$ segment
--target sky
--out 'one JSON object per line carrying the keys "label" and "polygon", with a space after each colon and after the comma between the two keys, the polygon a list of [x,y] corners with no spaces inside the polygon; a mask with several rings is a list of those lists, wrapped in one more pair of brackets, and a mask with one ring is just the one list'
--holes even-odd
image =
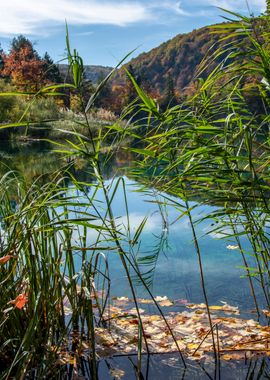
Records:
{"label": "sky", "polygon": [[265,0],[249,0],[247,5],[247,0],[134,0],[0,0],[1,17],[0,30],[0,42],[4,50],[8,50],[12,38],[20,34],[25,35],[35,43],[36,50],[42,55],[47,51],[55,61],[61,61],[65,56],[65,20],[68,24],[71,46],[77,49],[84,60],[84,64],[89,64],[109,66],[114,66],[131,51],[136,49],[132,56],[136,56],[143,52],[148,51],[180,33],[185,33],[206,25],[222,21],[225,14],[219,7],[245,14],[250,13],[259,14],[265,10]]}

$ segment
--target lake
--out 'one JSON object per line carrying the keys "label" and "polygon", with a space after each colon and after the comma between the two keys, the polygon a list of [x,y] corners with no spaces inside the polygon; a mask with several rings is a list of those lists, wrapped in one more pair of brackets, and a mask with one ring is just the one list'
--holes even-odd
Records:
{"label": "lake", "polygon": [[[104,168],[107,186],[112,194],[119,177],[124,179],[128,208],[128,217],[124,197],[123,187],[119,185],[112,202],[112,207],[117,223],[117,229],[123,233],[123,242],[125,241],[128,229],[132,238],[144,219],[147,219],[138,242],[134,247],[134,255],[137,255],[140,268],[145,275],[154,296],[167,297],[175,303],[168,312],[177,312],[182,310],[185,303],[199,303],[204,302],[200,278],[199,266],[188,217],[184,216],[180,218],[181,210],[176,208],[173,203],[182,201],[174,198],[168,199],[168,195],[160,193],[155,189],[144,187],[133,179],[129,171],[131,157],[121,153]],[[209,232],[213,221],[205,220],[195,225],[200,246],[207,292],[210,305],[220,305],[225,302],[233,306],[238,306],[241,312],[241,317],[255,318],[254,305],[240,252],[236,249],[230,249],[236,242],[220,238],[218,234]],[[41,175],[50,178],[50,173],[64,164],[49,144],[40,143],[26,144],[4,144],[0,145],[1,176],[10,167],[26,177],[30,183]],[[163,379],[166,371],[166,378],[171,379],[185,378],[190,379],[218,378],[214,368],[208,363],[209,367],[203,368],[197,364],[191,364],[185,373],[176,355],[165,355],[151,358],[147,366],[149,379]],[[109,264],[111,281],[111,297],[131,297],[131,292],[117,253],[112,251],[107,254]],[[267,366],[264,358],[243,363],[221,364],[222,379],[232,379],[230,370],[234,370],[234,379],[255,378],[259,368]],[[107,379],[110,362],[125,369],[126,374],[124,378],[130,379],[134,378],[132,362],[123,358],[114,358],[100,365],[100,379]],[[200,219],[218,206],[207,206],[197,200],[191,200],[192,214],[195,221]],[[84,161],[77,160],[74,169],[81,181],[94,182]],[[68,195],[78,196],[81,201],[87,201],[86,193],[79,192],[67,181]],[[87,243],[90,247],[95,244],[97,236],[96,230],[87,234]],[[104,199],[99,190],[95,196],[96,204],[104,214],[102,207]],[[138,296],[142,298],[150,297],[139,283],[136,287]],[[260,308],[266,308],[258,286],[257,293]],[[247,251],[251,251],[248,242],[242,239],[243,248]],[[85,191],[90,198],[94,190],[90,185]],[[70,216],[74,217],[79,210],[79,206],[70,211]],[[78,257],[77,264],[79,271],[81,257],[79,252],[75,253]],[[74,244],[79,243],[79,232],[74,238]],[[254,377],[247,377],[250,370]],[[151,312],[151,308],[147,305],[146,309]],[[150,256],[152,260],[143,260]],[[253,265],[251,256],[249,265]],[[150,375],[154,367],[154,373]]]}

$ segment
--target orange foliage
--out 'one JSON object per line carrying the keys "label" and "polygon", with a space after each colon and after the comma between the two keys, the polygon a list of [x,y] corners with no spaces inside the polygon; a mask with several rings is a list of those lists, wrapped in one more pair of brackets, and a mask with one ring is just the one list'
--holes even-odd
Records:
{"label": "orange foliage", "polygon": [[4,264],[10,260],[12,258],[18,258],[15,256],[11,255],[7,255],[0,258],[0,264]]}
{"label": "orange foliage", "polygon": [[2,75],[5,76],[10,77],[12,81],[16,86],[26,89],[37,90],[38,88],[44,81],[43,79],[44,67],[45,62],[37,55],[31,46],[27,45],[22,47],[17,51],[11,50],[9,54],[3,56],[4,66],[2,71]]}
{"label": "orange foliage", "polygon": [[19,309],[22,309],[28,301],[28,298],[26,294],[22,293],[23,294],[19,294],[15,299],[15,300],[10,301],[10,304],[14,304],[14,308],[15,307]]}

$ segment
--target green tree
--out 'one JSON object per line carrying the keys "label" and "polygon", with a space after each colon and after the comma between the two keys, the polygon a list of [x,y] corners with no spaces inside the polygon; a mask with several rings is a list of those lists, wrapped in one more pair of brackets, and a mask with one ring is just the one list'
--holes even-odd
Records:
{"label": "green tree", "polygon": [[270,0],[266,0],[266,13],[269,17],[270,15]]}
{"label": "green tree", "polygon": [[161,106],[163,109],[167,107],[168,106],[172,107],[176,105],[177,103],[177,97],[175,91],[174,81],[171,74],[169,74],[167,78],[166,85],[163,98],[161,102]]}
{"label": "green tree", "polygon": [[[126,88],[127,94],[126,103],[128,104],[132,102],[133,100],[137,98],[137,93],[132,82],[129,77],[127,77],[127,81]],[[141,85],[141,76],[136,73],[132,64],[129,64],[128,68],[127,68],[129,72],[136,81],[139,86]]]}
{"label": "green tree", "polygon": [[45,63],[44,72],[45,77],[51,82],[54,83],[61,83],[61,75],[58,67],[54,62],[50,56],[46,51],[43,58],[43,59]]}
{"label": "green tree", "polygon": [[10,51],[11,52],[15,52],[17,53],[21,51],[22,49],[27,48],[28,48],[28,51],[31,51],[32,55],[36,57],[38,55],[36,51],[33,46],[33,44],[29,39],[22,35],[17,36],[19,37],[14,37],[11,42]]}
{"label": "green tree", "polygon": [[1,76],[1,72],[4,66],[4,52],[1,46],[1,43],[0,45],[0,78]]}
{"label": "green tree", "polygon": [[[99,95],[96,100],[95,102],[95,106],[99,108],[109,108],[111,103],[113,99],[112,88],[112,86],[110,82],[106,82],[99,93]],[[101,74],[98,79],[98,85],[104,81],[105,77],[105,75],[103,74]]]}

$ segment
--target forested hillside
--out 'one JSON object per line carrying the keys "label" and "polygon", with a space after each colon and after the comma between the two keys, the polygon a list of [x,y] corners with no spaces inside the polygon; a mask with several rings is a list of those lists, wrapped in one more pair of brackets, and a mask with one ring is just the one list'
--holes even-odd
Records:
{"label": "forested hillside", "polygon": [[[86,79],[91,81],[93,84],[97,84],[100,80],[107,76],[112,69],[111,67],[95,65],[85,65],[84,70],[85,77]],[[66,64],[59,64],[58,67],[61,74],[64,79],[67,76],[68,72],[68,67],[70,67]]]}
{"label": "forested hillside", "polygon": [[[161,106],[165,107],[169,104],[171,105],[179,103],[180,99],[194,93],[198,77],[206,78],[217,64],[223,60],[226,55],[225,45],[238,43],[237,38],[244,38],[238,36],[224,39],[224,32],[222,29],[230,24],[223,23],[205,27],[186,34],[180,34],[148,52],[144,53],[133,59],[118,70],[114,78],[110,91],[103,95],[103,103],[108,104],[109,108],[118,114],[120,109],[136,97],[136,92],[131,84],[124,69],[127,69],[133,76],[141,87],[151,96],[156,99]],[[216,51],[223,47],[223,54],[218,55],[213,59],[210,58]],[[204,60],[207,60],[207,66],[202,70]]]}
{"label": "forested hillside", "polygon": [[[180,92],[189,87],[194,80],[199,67],[206,54],[210,53],[210,51],[218,48],[221,44],[221,39],[219,34],[215,34],[212,28],[204,27],[186,34],[181,34],[153,49],[149,52],[141,54],[136,58],[131,60],[126,66],[131,68],[141,83],[151,80],[151,85],[161,94],[165,91],[169,81],[173,81],[175,89]],[[122,83],[125,74],[121,71],[119,75],[115,81]]]}

